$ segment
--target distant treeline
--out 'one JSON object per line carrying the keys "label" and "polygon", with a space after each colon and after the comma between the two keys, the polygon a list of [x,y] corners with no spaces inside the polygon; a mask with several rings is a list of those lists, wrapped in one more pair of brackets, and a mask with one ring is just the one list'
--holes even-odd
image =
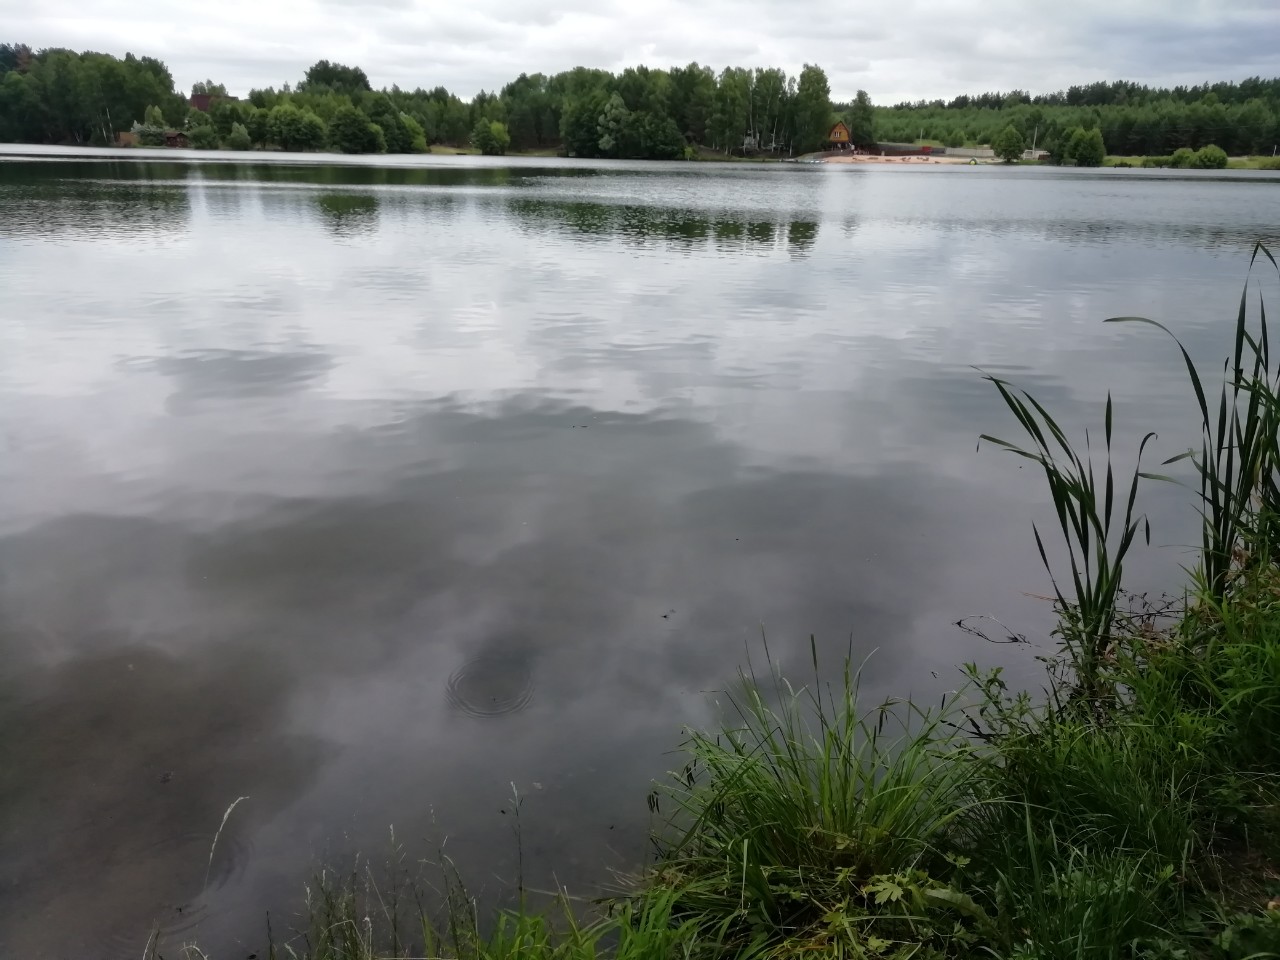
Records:
{"label": "distant treeline", "polygon": [[831,103],[828,79],[820,66],[805,66],[796,77],[780,69],[730,67],[718,72],[695,63],[670,69],[631,67],[618,74],[582,67],[553,75],[523,74],[497,92],[482,92],[467,102],[443,87],[374,90],[362,69],[321,60],[296,85],[252,90],[244,99],[230,98],[220,82],[196,83],[190,99],[177,91],[167,66],[157,59],[0,44],[0,141],[104,145],[129,132],[143,145],[161,145],[180,135],[194,146],[361,152],[420,152],[436,144],[476,147],[489,154],[511,150],[559,152],[574,156],[661,159],[698,156],[703,151],[789,156],[821,149],[835,120],[845,120],[857,145],[927,139],[955,146],[993,142],[1011,125],[1031,144],[1061,157],[1074,134],[1099,130],[1109,153],[1164,155],[1213,143],[1234,154],[1269,154],[1280,139],[1280,78],[1159,90],[1125,82],[1099,83],[1036,97],[1017,91],[878,108],[862,90],[850,104]]}
{"label": "distant treeline", "polygon": [[921,101],[876,109],[875,128],[879,140],[929,139],[951,145],[991,142],[1006,125],[1013,124],[1023,135],[1029,147],[1034,137],[1037,146],[1055,152],[1074,128],[1099,129],[1109,153],[1123,155],[1169,155],[1184,147],[1195,150],[1213,143],[1233,155],[1270,155],[1280,142],[1280,79],[1251,78],[1239,83],[1218,83],[1160,89],[1124,81],[1094,83],[1036,97],[1021,91],[955,97],[952,101]]}
{"label": "distant treeline", "polygon": [[135,132],[142,143],[164,142],[165,129],[184,132],[195,146],[273,146],[288,149],[337,149],[349,152],[416,152],[434,144],[473,145],[493,154],[510,149],[561,151],[580,157],[679,158],[703,147],[726,152],[758,151],[789,155],[821,148],[833,120],[828,81],[820,67],[806,65],[797,78],[777,69],[728,68],[718,73],[697,64],[671,69],[630,68],[619,74],[581,67],[551,76],[523,74],[497,93],[482,92],[467,102],[444,88],[373,90],[363,69],[322,61],[314,64],[298,84],[250,91],[245,100],[229,99],[221,83],[199,83],[192,92],[209,95],[208,110],[197,110],[175,90],[167,66],[154,59],[50,49],[36,52],[20,44],[0,46],[0,141],[108,145],[122,132]]}

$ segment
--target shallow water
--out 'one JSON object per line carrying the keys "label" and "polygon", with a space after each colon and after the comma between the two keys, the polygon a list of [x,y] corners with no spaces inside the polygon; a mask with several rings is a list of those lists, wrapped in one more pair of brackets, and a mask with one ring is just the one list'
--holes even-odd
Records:
{"label": "shallow water", "polygon": [[[882,168],[586,163],[437,157],[318,162],[313,158],[17,150],[0,164],[0,707],[0,954],[29,957],[138,956],[154,921],[170,944],[197,937],[225,958],[259,945],[267,909],[285,927],[311,866],[361,850],[378,860],[397,839],[414,858],[445,850],[484,897],[512,883],[519,861],[509,813],[517,789],[526,884],[585,891],[645,859],[648,784],[676,765],[682,725],[712,722],[717,698],[766,633],[775,663],[805,671],[811,634],[830,670],[851,650],[870,694],[933,697],[957,684],[956,663],[976,659],[1035,682],[1034,650],[989,645],[955,628],[956,619],[985,614],[1039,639],[1050,621],[1030,521],[1049,519],[1035,476],[995,450],[974,451],[979,432],[1013,435],[1010,418],[974,367],[1018,380],[1074,425],[1099,424],[1106,389],[1114,390],[1123,444],[1155,428],[1161,459],[1196,439],[1189,398],[1173,347],[1150,332],[1099,323],[1105,316],[1141,313],[1167,320],[1205,360],[1224,356],[1252,241],[1274,237],[1280,179],[1272,175],[949,167]],[[1162,486],[1144,494],[1155,532],[1131,570],[1137,588],[1176,589],[1194,524],[1184,492]],[[209,848],[227,807],[241,797],[212,853]]]}

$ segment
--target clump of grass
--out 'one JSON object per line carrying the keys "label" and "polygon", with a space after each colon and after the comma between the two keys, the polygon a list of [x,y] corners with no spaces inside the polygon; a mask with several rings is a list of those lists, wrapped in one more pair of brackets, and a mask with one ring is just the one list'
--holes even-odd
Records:
{"label": "clump of grass", "polygon": [[692,760],[666,794],[674,805],[673,828],[658,839],[660,859],[650,883],[677,896],[678,916],[697,918],[700,928],[718,941],[768,954],[807,950],[850,949],[857,943],[922,944],[937,936],[933,916],[946,913],[953,921],[976,918],[976,904],[945,880],[956,868],[947,857],[958,841],[977,769],[965,761],[972,745],[956,732],[954,702],[930,712],[900,701],[868,710],[858,702],[856,678],[847,660],[841,686],[825,687],[818,681],[816,655],[814,684],[797,690],[775,675],[770,686],[747,674],[729,701],[736,723],[717,735],[694,732],[685,746]]}

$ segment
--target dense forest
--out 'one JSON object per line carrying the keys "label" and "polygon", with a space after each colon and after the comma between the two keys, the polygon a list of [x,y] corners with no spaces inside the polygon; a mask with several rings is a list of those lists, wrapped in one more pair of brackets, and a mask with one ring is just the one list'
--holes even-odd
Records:
{"label": "dense forest", "polygon": [[927,139],[949,145],[989,143],[1009,124],[1014,125],[1027,141],[1054,152],[1074,128],[1099,129],[1108,152],[1117,155],[1169,155],[1184,147],[1193,150],[1213,144],[1233,155],[1270,155],[1280,142],[1280,79],[1252,78],[1239,83],[1219,83],[1158,89],[1124,81],[1096,83],[1036,97],[1021,91],[955,97],[952,101],[913,102],[875,110],[875,131],[881,141]]}
{"label": "dense forest", "polygon": [[178,132],[193,146],[409,153],[440,144],[498,154],[509,150],[559,152],[572,156],[664,159],[699,156],[705,152],[791,156],[822,148],[832,122],[844,119],[856,145],[927,140],[954,146],[1009,142],[1046,149],[1056,158],[1070,157],[1073,144],[1101,138],[1109,154],[1167,154],[1214,144],[1232,154],[1271,154],[1280,139],[1280,78],[1158,90],[1127,82],[1099,83],[1035,97],[1018,90],[876,108],[863,90],[849,103],[831,103],[828,79],[820,67],[807,65],[794,77],[779,69],[730,67],[718,72],[696,63],[669,69],[633,67],[616,74],[583,66],[550,76],[522,74],[497,92],[481,92],[468,101],[443,88],[374,90],[362,69],[320,60],[294,85],[252,90],[238,99],[213,80],[196,84],[188,97],[177,91],[167,66],[156,58],[0,45],[0,141],[104,145],[128,132],[142,145],[161,145]]}

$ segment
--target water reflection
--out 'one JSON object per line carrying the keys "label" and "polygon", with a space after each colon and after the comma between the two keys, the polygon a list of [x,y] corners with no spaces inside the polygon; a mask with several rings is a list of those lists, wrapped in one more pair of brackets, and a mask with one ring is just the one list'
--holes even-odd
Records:
{"label": "water reflection", "polygon": [[333,367],[333,357],[315,349],[295,349],[288,352],[271,352],[260,350],[203,350],[147,360],[133,360],[128,363],[135,370],[151,369],[173,380],[178,386],[169,399],[169,411],[176,415],[195,413],[211,404],[233,405],[259,398],[275,397],[301,390],[313,381],[323,377]]}
{"label": "water reflection", "polygon": [[15,240],[40,237],[61,242],[75,238],[155,244],[181,236],[189,227],[191,210],[190,195],[184,187],[168,185],[158,187],[131,182],[113,183],[108,186],[82,182],[67,183],[45,177],[35,178],[4,176],[12,167],[0,163],[0,200],[4,213],[0,218],[0,237]]}
{"label": "water reflection", "polygon": [[620,240],[642,246],[663,246],[692,249],[707,247],[711,241],[717,251],[728,253],[770,250],[781,245],[798,255],[808,252],[817,240],[820,225],[812,220],[747,218],[730,211],[683,210],[651,205],[638,206],[613,204],[513,199],[505,205],[526,227],[536,230],[554,229],[572,235]]}
{"label": "water reflection", "polygon": [[324,226],[337,238],[354,238],[376,232],[378,224],[378,198],[371,194],[345,194],[323,193],[316,198]]}
{"label": "water reflection", "polygon": [[[1034,476],[974,447],[977,433],[1007,430],[1007,414],[972,368],[1005,374],[1032,388],[1072,428],[1097,421],[1105,388],[1115,387],[1121,431],[1158,430],[1166,456],[1193,442],[1177,362],[1100,318],[1142,312],[1175,322],[1196,357],[1220,358],[1218,317],[1231,315],[1251,233],[1266,219],[1253,183],[945,172],[871,172],[700,165],[448,165],[429,157],[422,169],[309,163],[1,163],[0,471],[0,714],[5,897],[0,902],[0,954],[80,957],[116,941],[140,949],[153,917],[229,956],[268,910],[287,917],[316,857],[383,850],[390,824],[407,843],[447,834],[450,854],[487,897],[516,873],[518,855],[500,811],[515,782],[524,796],[524,879],[582,892],[645,859],[648,782],[668,768],[683,724],[708,722],[719,691],[765,631],[777,663],[807,676],[810,634],[829,665],[866,658],[867,695],[934,694],[955,684],[954,663],[1009,657],[953,630],[957,618],[987,613],[1034,635],[1050,618],[1029,521],[1044,507]],[[1160,543],[1188,543],[1195,534],[1168,521],[1182,493],[1166,485],[1146,501]],[[1133,577],[1166,587],[1184,556],[1168,549],[1134,558]],[[207,842],[229,802],[247,794],[206,885]],[[1014,679],[1036,666],[1008,661]]]}

